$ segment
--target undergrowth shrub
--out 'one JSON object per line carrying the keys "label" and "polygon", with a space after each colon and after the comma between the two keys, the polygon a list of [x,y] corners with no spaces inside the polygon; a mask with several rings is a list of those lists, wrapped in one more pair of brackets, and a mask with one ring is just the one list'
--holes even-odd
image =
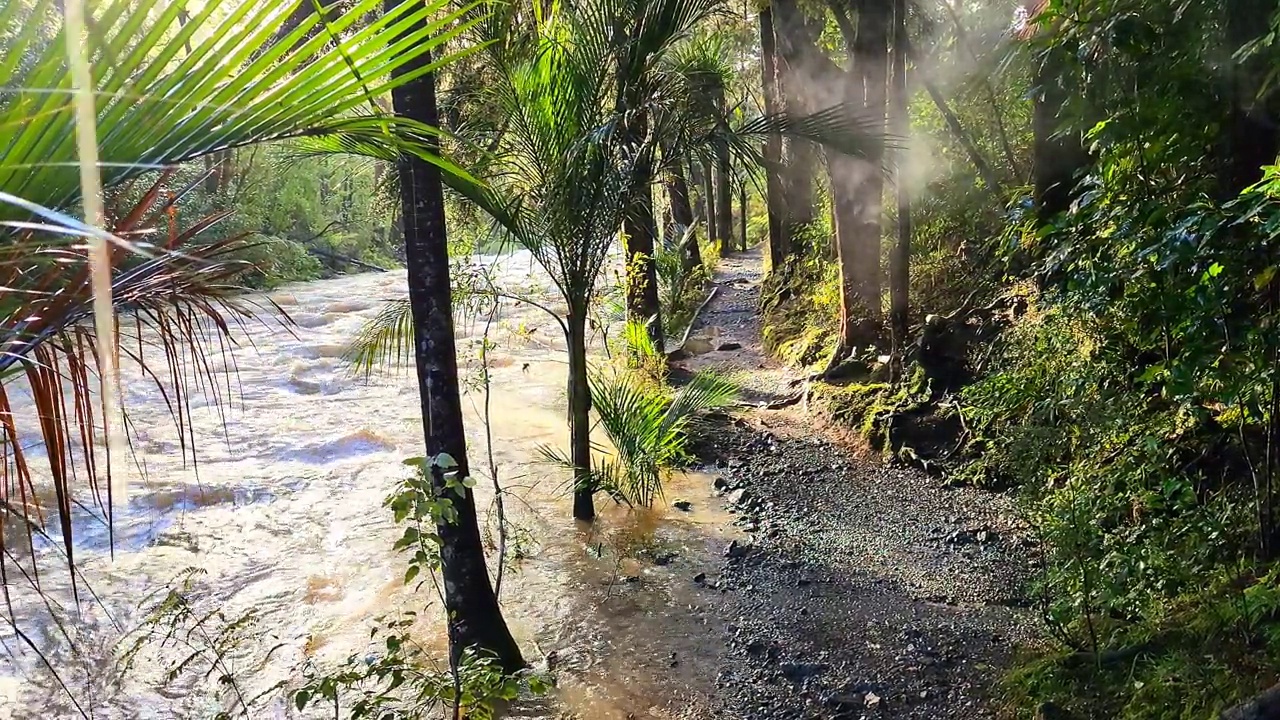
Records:
{"label": "undergrowth shrub", "polygon": [[1041,567],[1032,589],[1046,626],[1062,648],[1031,657],[1009,680],[1010,698],[1023,707],[1048,702],[1079,718],[1205,718],[1275,678],[1265,659],[1280,654],[1276,570],[1253,560],[1256,531],[1249,474],[1233,453],[1229,414],[1174,400],[1143,382],[1122,339],[1068,306],[1037,302],[999,341],[991,374],[962,391],[958,405],[969,435],[966,450],[971,461],[958,475],[974,482],[1021,486],[1025,516],[1041,547]]}

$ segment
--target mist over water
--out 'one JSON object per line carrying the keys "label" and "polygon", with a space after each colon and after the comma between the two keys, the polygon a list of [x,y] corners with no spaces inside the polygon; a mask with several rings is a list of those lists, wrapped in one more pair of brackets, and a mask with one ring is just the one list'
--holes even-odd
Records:
{"label": "mist over water", "polygon": [[[54,663],[78,703],[96,718],[209,718],[221,708],[216,676],[162,680],[179,653],[143,653],[128,674],[115,666],[119,639],[143,620],[139,602],[189,568],[200,569],[191,597],[200,613],[220,608],[227,622],[253,613],[247,642],[227,659],[246,698],[295,679],[307,660],[323,665],[370,652],[369,632],[379,617],[416,609],[426,618],[413,631],[419,641],[444,653],[440,609],[429,584],[416,593],[403,584],[405,560],[390,549],[400,532],[381,503],[408,471],[402,460],[423,453],[416,379],[405,369],[363,381],[340,360],[342,349],[388,300],[404,296],[403,272],[358,275],[285,287],[268,296],[296,321],[296,327],[250,325],[253,339],[229,358],[210,357],[232,390],[191,396],[194,438],[179,435],[165,402],[134,368],[125,367],[126,397],[138,463],[130,478],[127,499],[115,505],[114,542],[83,488],[75,517],[80,603],[75,603],[58,548],[38,541],[42,584],[73,644],[51,625],[51,612],[21,581],[10,580],[19,625]],[[714,682],[714,669],[687,662],[674,689],[665,653],[672,642],[697,652],[696,618],[667,619],[697,601],[683,570],[619,558],[617,550],[642,545],[662,548],[692,562],[710,556],[722,541],[722,511],[705,477],[678,477],[666,497],[693,499],[693,513],[606,508],[594,528],[574,525],[562,472],[533,463],[539,444],[566,444],[564,339],[552,318],[526,304],[507,302],[491,332],[493,453],[502,483],[516,495],[505,504],[523,533],[526,557],[504,581],[501,598],[506,616],[529,661],[555,649],[561,663],[559,702],[590,718],[675,717],[664,709]],[[79,717],[74,703],[7,627],[0,635],[11,654],[0,658],[0,718]],[[483,322],[460,321],[458,340],[468,431],[483,534],[495,533],[481,413],[483,398],[472,382]],[[494,258],[504,288],[547,284],[531,274],[527,253]],[[294,717],[282,698],[253,717]],[[9,523],[10,548],[26,541]]]}

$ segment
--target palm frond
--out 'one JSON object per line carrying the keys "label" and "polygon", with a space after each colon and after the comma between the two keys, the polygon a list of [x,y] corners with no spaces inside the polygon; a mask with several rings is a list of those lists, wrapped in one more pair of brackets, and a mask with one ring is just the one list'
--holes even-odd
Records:
{"label": "palm frond", "polygon": [[[305,0],[284,3],[210,2],[192,17],[183,19],[184,5],[156,0],[108,0],[97,5],[87,49],[94,77],[103,183],[107,188],[143,173],[231,147],[285,138],[343,135],[353,131],[347,116],[376,96],[453,61],[459,53],[443,54],[434,62],[401,74],[408,63],[466,30],[466,24],[445,0],[403,5],[383,15],[380,0],[356,0],[347,12],[331,20],[314,13],[283,37],[275,34],[281,20]],[[0,49],[0,67],[15,68],[0,95],[0,189],[47,208],[72,208],[79,193],[74,113],[62,29],[46,42],[39,35],[39,23],[21,28],[16,39]],[[36,17],[46,16],[53,0],[36,0]],[[328,23],[327,32],[309,36],[319,23]],[[0,208],[0,219],[16,219],[9,208]]]}
{"label": "palm frond", "polygon": [[[66,242],[67,232],[82,236],[97,232],[74,221],[62,225],[9,223],[8,243],[0,246],[0,421],[3,425],[3,460],[0,464],[0,525],[9,517],[21,523],[30,544],[34,535],[60,536],[66,561],[74,566],[72,506],[88,504],[73,499],[74,484],[84,482],[111,529],[113,498],[110,457],[104,467],[97,449],[105,419],[100,405],[102,365],[93,324],[88,322],[94,311],[86,245]],[[185,231],[162,232],[165,206],[157,202],[163,178],[109,230],[114,237],[147,238],[130,243],[133,253],[117,245],[112,290],[118,337],[115,352],[129,360],[157,390],[177,428],[183,460],[195,460],[189,397],[193,385],[218,401],[224,380],[213,368],[209,355],[227,352],[235,342],[232,331],[262,310],[243,297],[235,279],[247,266],[236,258],[246,244],[240,236],[203,243],[200,236],[215,226],[217,217],[198,220]],[[48,464],[47,473],[54,495],[56,531],[48,527],[36,479],[46,474],[33,468],[27,449],[29,436],[40,437]],[[11,386],[21,376],[34,406],[34,419],[17,411]],[[0,534],[0,574],[10,563],[22,563]],[[21,573],[39,581],[34,558],[27,558],[32,565]],[[60,214],[44,208],[39,215],[59,219]],[[72,591],[77,590],[73,568]]]}
{"label": "palm frond", "polygon": [[660,385],[643,379],[633,373],[597,371],[590,378],[592,397],[599,425],[609,440],[613,452],[603,460],[597,461],[592,474],[601,482],[600,486],[633,505],[648,506],[663,495],[663,482],[671,470],[685,460],[686,454],[688,424],[696,414],[729,404],[737,395],[737,388],[723,377],[710,373],[699,373],[673,395]]}
{"label": "palm frond", "polygon": [[367,379],[375,372],[394,367],[407,367],[414,359],[414,331],[411,305],[406,297],[387,301],[375,317],[365,323],[343,353],[343,359]]}
{"label": "palm frond", "polygon": [[[433,63],[417,63],[423,53],[443,49],[478,21],[469,8],[456,9],[445,0],[407,3],[384,13],[381,0],[352,0],[341,14],[296,12],[305,0],[276,3],[212,0],[188,17],[188,4],[145,0],[103,0],[94,4],[85,49],[90,63],[101,177],[109,197],[126,183],[209,153],[267,141],[303,138],[341,150],[393,147],[431,157],[427,129],[365,114],[373,99],[475,50],[471,46],[436,53]],[[0,240],[0,523],[18,521],[28,537],[58,535],[75,584],[72,507],[89,505],[73,497],[73,487],[84,482],[112,528],[111,460],[103,466],[98,442],[103,424],[99,379],[104,360],[96,349],[84,238],[102,236],[71,216],[81,196],[73,87],[56,0],[0,4],[0,76]],[[135,366],[164,400],[177,427],[184,459],[195,458],[190,393],[205,392],[216,408],[231,390],[229,375],[215,370],[215,356],[232,352],[237,328],[263,312],[284,315],[277,306],[256,304],[237,287],[244,237],[205,239],[223,215],[201,218],[180,232],[166,220],[167,173],[136,204],[107,218],[113,245],[113,298],[118,330],[116,351]],[[9,569],[39,583],[35,558],[5,545],[13,534],[0,531],[0,582],[9,600]],[[41,438],[49,469],[35,469],[23,439]],[[50,477],[55,505],[47,514],[36,483]],[[463,184],[469,179],[440,159],[443,174]],[[19,397],[30,391],[35,411],[19,410]],[[281,31],[287,17],[298,21]]]}

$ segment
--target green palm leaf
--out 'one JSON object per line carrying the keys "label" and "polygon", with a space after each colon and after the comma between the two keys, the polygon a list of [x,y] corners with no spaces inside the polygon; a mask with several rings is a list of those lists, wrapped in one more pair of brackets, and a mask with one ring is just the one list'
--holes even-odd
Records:
{"label": "green palm leaf", "polygon": [[[196,15],[183,21],[183,4],[144,0],[110,0],[99,5],[87,45],[96,87],[101,171],[107,188],[136,175],[231,147],[287,138],[356,135],[393,137],[393,128],[354,124],[350,116],[374,97],[446,64],[470,49],[443,55],[426,66],[398,74],[413,59],[466,31],[468,23],[443,0],[404,5],[383,15],[380,0],[356,0],[349,10],[329,23],[326,33],[312,33],[324,18],[314,13],[283,37],[275,37],[279,21],[305,0],[284,3],[210,2]],[[72,208],[79,194],[74,112],[61,32],[46,41],[39,37],[39,23],[31,23],[0,50],[0,66],[16,70],[0,91],[0,189],[48,208]],[[52,0],[37,0],[32,16],[47,19],[54,6]],[[11,208],[0,208],[0,218],[15,219]],[[433,18],[425,29],[414,29],[423,18]]]}
{"label": "green palm leaf", "polygon": [[737,388],[724,378],[709,372],[699,373],[672,395],[664,388],[630,373],[596,371],[591,377],[591,393],[599,425],[609,440],[614,452],[598,463],[593,472],[604,488],[632,505],[649,506],[663,495],[663,481],[672,468],[685,461],[689,422],[698,414],[728,404],[737,396]]}

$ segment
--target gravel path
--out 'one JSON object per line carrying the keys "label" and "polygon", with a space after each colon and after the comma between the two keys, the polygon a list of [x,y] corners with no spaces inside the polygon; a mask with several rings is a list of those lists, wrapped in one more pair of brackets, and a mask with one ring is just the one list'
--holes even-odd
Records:
{"label": "gravel path", "polygon": [[714,279],[715,295],[695,321],[678,365],[690,371],[713,369],[731,376],[742,387],[742,400],[752,404],[773,403],[796,393],[793,382],[798,376],[793,370],[765,354],[760,343],[761,329],[758,305],[762,275],[762,247],[757,247],[747,252],[721,258],[717,266]]}
{"label": "gravel path", "polygon": [[[725,635],[711,717],[764,719],[973,718],[997,717],[990,693],[1015,644],[1033,638],[1033,616],[1020,592],[1030,571],[1031,546],[1021,537],[1010,497],[969,488],[948,488],[939,479],[862,457],[813,429],[814,424],[795,410],[754,410],[738,416],[713,418],[697,450],[738,513],[737,520],[751,539],[727,547],[723,565],[693,578],[703,589]],[[755,310],[759,289],[759,251],[723,260],[717,279],[722,289],[701,316],[691,337],[711,338],[716,345],[681,362],[688,369],[708,367],[740,371],[749,401],[767,401],[789,394],[790,373],[762,356]]]}

